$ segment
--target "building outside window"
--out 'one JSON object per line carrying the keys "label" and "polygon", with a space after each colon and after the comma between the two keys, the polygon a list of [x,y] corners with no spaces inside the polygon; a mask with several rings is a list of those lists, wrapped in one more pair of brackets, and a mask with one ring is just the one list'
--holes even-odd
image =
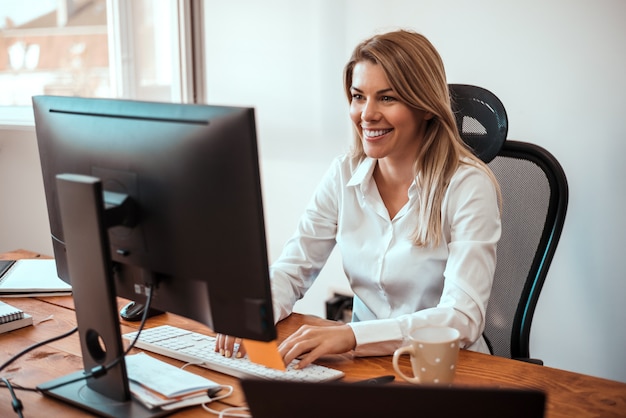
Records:
{"label": "building outside window", "polygon": [[187,48],[194,30],[190,26],[193,0],[0,0],[0,116],[12,108],[31,107],[31,96],[41,94],[92,97],[125,98],[173,102],[194,101],[193,82],[187,73],[194,74],[186,64],[194,59]]}
{"label": "building outside window", "polygon": [[0,34],[0,48],[3,52],[0,59],[0,104],[4,106],[21,106],[30,105],[31,95],[42,94],[99,97],[111,97],[111,81],[109,71],[106,0],[65,2],[63,8],[53,2],[39,2],[42,6],[47,3],[49,7],[33,8],[30,13],[16,11],[14,16],[5,15]]}

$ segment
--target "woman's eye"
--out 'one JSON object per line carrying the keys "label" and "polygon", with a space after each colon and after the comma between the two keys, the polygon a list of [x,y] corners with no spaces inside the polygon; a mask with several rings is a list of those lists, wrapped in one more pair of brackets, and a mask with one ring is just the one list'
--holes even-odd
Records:
{"label": "woman's eye", "polygon": [[397,100],[393,97],[389,96],[382,96],[381,99],[381,101],[386,102],[391,102]]}
{"label": "woman's eye", "polygon": [[360,100],[364,97],[361,94],[357,93],[353,93],[352,95],[352,99],[355,100]]}

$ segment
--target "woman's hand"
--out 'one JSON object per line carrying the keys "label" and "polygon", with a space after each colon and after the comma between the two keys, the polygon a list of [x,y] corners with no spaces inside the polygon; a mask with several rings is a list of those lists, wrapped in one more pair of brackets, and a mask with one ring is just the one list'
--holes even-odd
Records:
{"label": "woman's hand", "polygon": [[246,351],[242,341],[240,338],[229,336],[222,334],[217,334],[217,338],[215,346],[215,352],[218,352],[222,355],[229,358],[233,356],[237,358],[241,358],[246,355]]}
{"label": "woman's hand", "polygon": [[356,340],[353,332],[350,326],[346,325],[330,326],[318,326],[304,325],[282,342],[279,347],[279,351],[286,365],[295,359],[301,358],[297,368],[303,368],[313,362],[320,357],[327,354],[339,354],[347,352],[355,348],[356,344]]}

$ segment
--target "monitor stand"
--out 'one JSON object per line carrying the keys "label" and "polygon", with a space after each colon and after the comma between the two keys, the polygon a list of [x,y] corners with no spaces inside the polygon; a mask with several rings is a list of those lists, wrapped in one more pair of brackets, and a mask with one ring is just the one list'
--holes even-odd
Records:
{"label": "monitor stand", "polygon": [[[119,224],[120,218],[114,208],[105,210],[101,182],[97,178],[79,175],[58,175],[57,179],[58,197],[67,253],[68,266],[75,306],[84,370],[42,384],[37,387],[42,393],[101,416],[118,418],[125,417],[156,417],[168,415],[173,411],[149,410],[131,396],[124,358],[124,352],[118,315],[117,303],[108,236],[108,227]],[[102,370],[106,365],[107,371],[99,377],[86,377],[95,371]]]}

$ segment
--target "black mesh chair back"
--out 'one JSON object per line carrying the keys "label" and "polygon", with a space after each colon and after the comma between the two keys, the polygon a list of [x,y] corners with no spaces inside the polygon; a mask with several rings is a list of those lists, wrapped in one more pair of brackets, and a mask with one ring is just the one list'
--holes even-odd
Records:
{"label": "black mesh chair back", "polygon": [[[497,248],[497,263],[491,297],[488,305],[485,334],[493,354],[540,363],[539,359],[531,359],[529,348],[530,330],[537,302],[562,232],[568,203],[568,187],[565,174],[559,162],[545,148],[529,143],[501,139],[502,131],[506,132],[508,122],[501,102],[496,96],[482,88],[464,85],[450,85],[453,106],[462,137],[491,168],[499,182],[502,194],[502,235]],[[463,125],[458,123],[469,117],[475,123],[483,125],[485,134],[476,143],[476,135],[465,136]],[[475,107],[484,102],[485,109],[479,112],[474,109],[468,117],[463,113],[468,107],[458,105],[469,102]],[[494,130],[493,126],[501,126],[500,130]],[[482,128],[472,127],[473,132]]]}
{"label": "black mesh chair back", "polygon": [[530,359],[529,342],[531,325],[538,300],[562,232],[568,203],[568,185],[564,171],[553,155],[543,148],[533,144],[517,141],[507,141],[497,156],[489,164],[500,184],[503,204],[502,223],[502,236],[498,245],[497,264],[492,292],[487,312],[487,322],[485,334],[491,343],[494,354],[522,359]]}

